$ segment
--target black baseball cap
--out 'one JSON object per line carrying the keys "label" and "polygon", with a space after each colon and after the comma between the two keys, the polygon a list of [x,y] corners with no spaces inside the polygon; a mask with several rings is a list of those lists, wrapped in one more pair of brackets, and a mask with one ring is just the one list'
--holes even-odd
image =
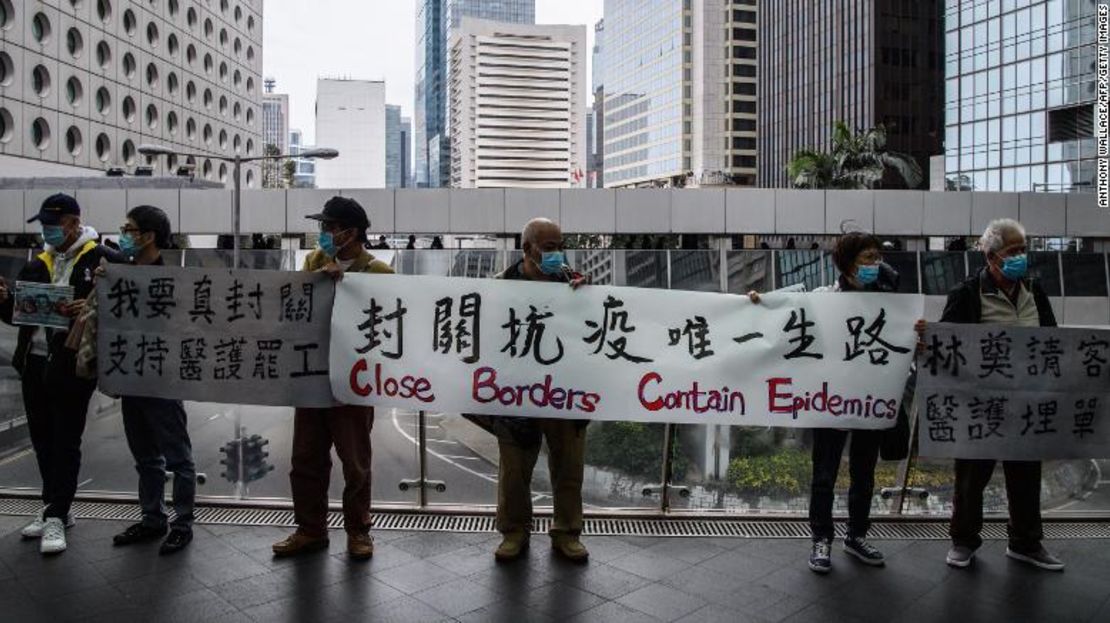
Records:
{"label": "black baseball cap", "polygon": [[38,214],[28,219],[28,223],[39,221],[44,225],[49,225],[51,226],[60,224],[62,217],[66,215],[80,216],[81,211],[76,199],[69,195],[62,193],[57,193],[45,199]]}
{"label": "black baseball cap", "polygon": [[345,197],[335,196],[326,202],[321,213],[309,215],[306,218],[327,223],[334,223],[344,226],[366,230],[370,228],[370,224],[367,214],[361,205],[353,199]]}

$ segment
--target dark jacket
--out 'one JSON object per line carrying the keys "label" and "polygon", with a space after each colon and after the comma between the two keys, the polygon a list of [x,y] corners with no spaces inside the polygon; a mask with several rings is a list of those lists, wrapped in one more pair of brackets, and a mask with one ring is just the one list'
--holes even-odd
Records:
{"label": "dark jacket", "polygon": [[[464,417],[501,439],[525,447],[534,447],[541,444],[541,433],[534,418],[510,416],[493,416],[482,414],[463,414]],[[523,271],[523,260],[520,260],[501,273],[497,274],[494,278],[512,280],[529,280]],[[568,270],[552,280],[556,282],[568,283],[572,279],[580,278],[582,274]],[[581,429],[589,424],[590,420],[574,420]]]}
{"label": "dark jacket", "polygon": [[[949,292],[947,300],[940,322],[976,324],[981,323],[982,313],[981,292],[997,292],[997,287],[986,268],[982,268],[974,275],[968,278]],[[1048,297],[1036,280],[1027,278],[1021,282],[1032,293],[1038,314],[1041,327],[1056,327],[1057,323]]]}
{"label": "dark jacket", "polygon": [[[95,272],[102,258],[112,263],[120,263],[128,261],[122,254],[93,241],[88,249],[75,260],[69,281],[74,290],[74,300],[86,298],[94,288]],[[17,278],[18,281],[48,283],[52,282],[46,252],[37,255],[22,268]],[[42,328],[30,326],[20,326],[16,349],[12,359],[13,367],[21,373],[27,356],[30,351],[34,332]],[[41,329],[46,331],[49,354],[59,353],[64,350],[67,331],[51,329]],[[14,296],[10,296],[0,307],[0,320],[11,326],[14,308]]]}

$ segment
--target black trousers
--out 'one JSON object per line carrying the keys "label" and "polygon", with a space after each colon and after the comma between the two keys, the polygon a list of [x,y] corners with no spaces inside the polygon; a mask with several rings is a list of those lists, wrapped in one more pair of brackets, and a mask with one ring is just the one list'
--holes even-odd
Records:
{"label": "black trousers", "polygon": [[848,501],[849,512],[848,537],[864,538],[870,525],[869,518],[874,487],[874,473],[878,458],[882,431],[859,430],[813,429],[812,475],[809,517],[813,539],[833,540],[835,532],[833,518],[834,489],[844,448],[850,433],[851,439],[849,455],[850,483]]}
{"label": "black trousers", "polygon": [[[1043,536],[1040,506],[1041,476],[1041,463],[1037,461],[1003,461],[1003,465],[1009,512],[1008,534],[1010,548],[1023,554],[1039,550]],[[983,543],[980,534],[983,522],[983,493],[992,476],[997,461],[956,459],[955,464],[955,484],[950,532],[954,545],[977,549]]]}
{"label": "black trousers", "polygon": [[125,396],[120,400],[127,443],[135,460],[139,479],[138,491],[143,524],[160,528],[166,526],[167,516],[164,500],[165,492],[165,474],[167,470],[173,473],[173,504],[176,516],[172,525],[173,529],[190,530],[193,524],[196,487],[196,474],[187,427],[187,417],[181,401],[156,398]]}
{"label": "black trousers", "polygon": [[86,423],[88,405],[96,386],[96,381],[77,378],[75,374],[75,360],[73,352],[63,348],[46,358],[35,355],[28,355],[22,378],[22,386],[28,421],[28,427],[42,481],[42,495],[46,517],[66,518],[76,493],[81,461],[81,442]]}

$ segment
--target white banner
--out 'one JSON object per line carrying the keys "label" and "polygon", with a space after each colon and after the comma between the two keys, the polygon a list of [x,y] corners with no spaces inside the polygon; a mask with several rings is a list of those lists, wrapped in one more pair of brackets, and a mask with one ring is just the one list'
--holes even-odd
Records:
{"label": "white banner", "polygon": [[1021,460],[1081,458],[1102,458],[1110,456],[1110,330],[1067,328],[1029,328],[984,324],[959,324],[931,323],[926,336],[926,351],[919,359],[917,396],[919,420],[919,455],[946,458]]}
{"label": "white banner", "polygon": [[832,293],[766,294],[758,306],[741,296],[694,292],[591,286],[574,291],[562,284],[415,276],[349,275],[337,285],[331,333],[330,377],[335,398],[345,403],[452,412],[582,419],[793,427],[886,428],[895,420],[916,342],[912,324],[924,314],[921,296]]}

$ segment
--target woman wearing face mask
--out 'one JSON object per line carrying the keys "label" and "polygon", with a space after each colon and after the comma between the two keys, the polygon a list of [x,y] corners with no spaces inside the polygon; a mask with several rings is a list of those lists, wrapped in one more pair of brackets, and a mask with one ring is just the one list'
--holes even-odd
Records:
{"label": "woman wearing face mask", "polygon": [[[883,555],[865,539],[870,523],[869,518],[874,487],[874,476],[883,432],[879,430],[852,430],[813,428],[811,496],[809,507],[809,517],[813,542],[808,564],[814,572],[824,574],[831,570],[831,546],[835,534],[833,518],[834,489],[844,448],[850,436],[849,460],[850,480],[848,506],[849,514],[848,529],[843,550],[867,565],[880,566],[885,564]],[[839,237],[832,253],[832,259],[840,274],[834,286],[819,288],[814,292],[860,292],[897,293],[898,273],[882,261],[880,241],[873,235],[861,232],[850,232]],[[758,292],[750,292],[748,296],[755,303],[761,302]]]}

